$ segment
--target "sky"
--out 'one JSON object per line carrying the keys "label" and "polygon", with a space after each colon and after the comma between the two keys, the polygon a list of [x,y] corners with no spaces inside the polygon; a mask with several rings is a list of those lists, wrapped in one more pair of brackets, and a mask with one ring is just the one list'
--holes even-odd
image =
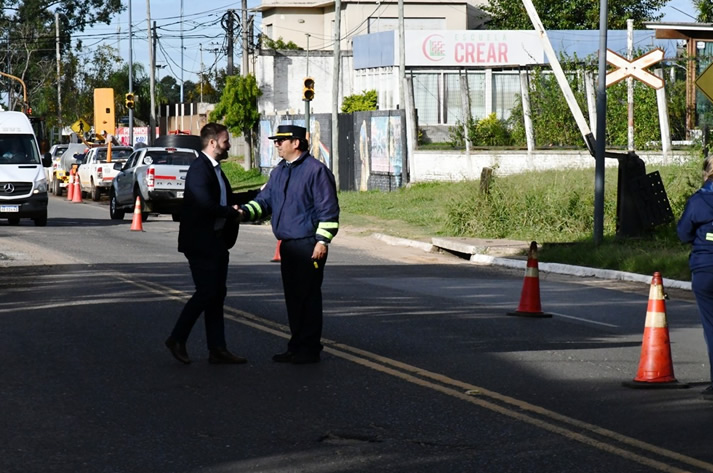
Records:
{"label": "sky", "polygon": [[[183,62],[183,80],[197,81],[201,66],[201,56],[204,72],[217,67],[224,70],[227,66],[227,58],[224,45],[226,32],[221,25],[221,19],[231,8],[241,15],[241,0],[214,0],[150,0],[151,23],[156,22],[159,37],[156,54],[157,80],[167,74],[174,76],[179,81],[181,77],[181,62]],[[118,50],[119,56],[128,62],[129,54],[129,23],[128,0],[123,0],[127,9],[114,17],[110,25],[101,24],[74,35],[74,39],[82,41],[84,51],[94,51],[106,45]],[[131,4],[132,29],[134,39],[132,45],[134,63],[142,63],[148,73],[149,55],[147,24],[147,0],[133,0]],[[234,47],[234,65],[240,67],[241,61],[239,41]],[[183,3],[183,57],[181,61],[181,3]],[[260,4],[260,0],[248,0],[248,9]],[[236,36],[238,33],[239,20],[234,21]],[[256,35],[260,24],[256,23]]]}
{"label": "sky", "polygon": [[[157,80],[168,73],[179,80],[197,82],[202,62],[204,71],[227,68],[227,58],[224,51],[225,30],[221,27],[221,19],[228,9],[234,9],[240,16],[241,0],[150,0],[151,19],[157,23],[159,40],[156,53],[157,73]],[[117,49],[121,57],[128,61],[129,51],[128,31],[129,27],[129,14],[126,10],[114,18],[110,25],[99,25],[75,35],[75,39],[81,39],[85,50],[90,51],[96,50],[104,44]],[[147,0],[132,0],[131,9],[134,41],[132,46],[133,50],[134,62],[144,64],[147,71],[149,61],[147,23]],[[663,21],[676,22],[684,22],[695,21],[695,11],[692,0],[671,0],[663,10],[664,16]],[[181,4],[183,3],[183,71],[181,74]],[[237,68],[241,63],[239,42],[235,47],[234,64]],[[248,9],[260,5],[261,0],[248,0]],[[260,22],[258,14],[255,26],[256,35],[260,30]],[[128,0],[123,1],[128,8]]]}

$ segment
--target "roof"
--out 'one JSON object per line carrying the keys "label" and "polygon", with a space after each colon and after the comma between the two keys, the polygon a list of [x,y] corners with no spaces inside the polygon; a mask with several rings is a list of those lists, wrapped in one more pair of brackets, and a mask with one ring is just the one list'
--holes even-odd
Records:
{"label": "roof", "polygon": [[651,29],[656,31],[656,38],[661,39],[686,39],[690,38],[700,40],[708,40],[713,41],[713,23],[683,22],[645,22],[646,29]]}

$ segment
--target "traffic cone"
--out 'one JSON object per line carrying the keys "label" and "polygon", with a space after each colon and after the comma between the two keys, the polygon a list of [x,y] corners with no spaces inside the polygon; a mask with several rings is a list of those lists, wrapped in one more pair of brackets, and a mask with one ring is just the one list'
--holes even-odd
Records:
{"label": "traffic cone", "polygon": [[639,366],[637,375],[632,381],[623,383],[624,387],[637,388],[689,388],[688,384],[678,382],[674,375],[666,313],[662,278],[660,272],[655,272],[652,279],[650,290]]}
{"label": "traffic cone", "polygon": [[70,173],[67,185],[67,199],[68,201],[72,201],[74,192],[74,184],[75,176],[74,171],[73,169]]}
{"label": "traffic cone", "polygon": [[80,179],[78,174],[75,174],[74,179],[74,183],[73,185],[74,189],[72,199],[72,203],[82,203],[82,193]]}
{"label": "traffic cone", "polygon": [[544,313],[541,308],[539,282],[539,273],[537,257],[537,243],[533,241],[530,245],[525,276],[522,289],[520,302],[516,311],[508,313],[508,315],[531,317],[546,318],[552,317],[552,315]]}
{"label": "traffic cone", "polygon": [[141,202],[139,196],[137,196],[134,210],[132,224],[130,228],[131,231],[143,231],[142,220]]}
{"label": "traffic cone", "polygon": [[270,261],[273,262],[279,262],[281,261],[280,252],[281,240],[278,240],[277,243],[275,253],[273,257]]}

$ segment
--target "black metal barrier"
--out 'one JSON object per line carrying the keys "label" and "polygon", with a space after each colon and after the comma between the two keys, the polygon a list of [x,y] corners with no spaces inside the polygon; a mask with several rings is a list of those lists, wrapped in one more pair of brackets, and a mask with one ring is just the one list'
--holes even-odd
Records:
{"label": "black metal barrier", "polygon": [[618,170],[617,197],[617,214],[616,231],[617,235],[629,237],[638,236],[652,229],[656,226],[672,221],[674,217],[660,175],[657,171],[646,175],[645,164],[637,154],[630,151],[627,155],[619,154],[615,156],[619,162]]}

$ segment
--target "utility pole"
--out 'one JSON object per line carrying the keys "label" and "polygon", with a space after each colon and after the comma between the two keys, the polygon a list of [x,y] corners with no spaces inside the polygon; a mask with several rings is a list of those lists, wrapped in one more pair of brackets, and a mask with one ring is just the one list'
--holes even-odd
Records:
{"label": "utility pole", "polygon": [[61,72],[60,65],[61,63],[60,46],[59,13],[55,12],[56,40],[56,56],[57,92],[58,114],[57,116],[58,120],[57,125],[59,129],[59,136],[60,134],[59,142],[62,138],[62,110],[61,103],[62,105],[61,94]]}
{"label": "utility pole", "polygon": [[203,52],[202,43],[199,44],[200,54],[200,101],[202,104],[203,100],[203,65],[204,67],[203,60]]}
{"label": "utility pole", "polygon": [[593,240],[595,245],[601,244],[603,240],[604,216],[604,208],[606,137],[606,105],[607,101],[606,88],[606,81],[607,65],[606,60],[608,20],[607,16],[608,8],[608,0],[600,0],[600,21],[599,25],[600,35],[598,65],[598,81],[596,106],[597,110],[597,122],[595,144],[595,189],[593,231]]}
{"label": "utility pole", "polygon": [[247,0],[242,0],[241,10],[241,25],[242,47],[241,75],[245,77],[249,74],[248,55],[249,55],[248,36],[248,25]]}
{"label": "utility pole", "polygon": [[149,135],[147,139],[147,143],[150,147],[153,144],[155,135],[156,116],[155,111],[155,65],[154,42],[153,36],[155,31],[155,25],[151,29],[150,0],[146,0],[147,12],[148,39],[149,49],[150,75],[150,112]]}
{"label": "utility pole", "polygon": [[[399,105],[400,109],[405,110],[405,89],[404,85],[405,79],[405,33],[404,4],[403,0],[399,0],[398,4],[399,26],[399,96]],[[407,153],[403,150],[407,150],[409,147],[402,147],[401,185],[406,185],[408,179],[404,176],[408,176],[407,169],[408,164],[407,157]],[[468,146],[468,136],[466,133],[466,146]],[[468,115],[463,116],[469,116],[470,109],[468,110]]]}
{"label": "utility pole", "polygon": [[[310,127],[310,100],[305,100],[305,127],[309,139]],[[307,43],[306,44],[307,47],[306,52],[306,77],[309,77],[309,39],[311,35],[308,33],[306,33],[306,39]]]}
{"label": "utility pole", "polygon": [[336,188],[340,190],[339,179],[339,134],[338,117],[339,109],[338,105],[339,101],[339,91],[341,64],[340,57],[340,44],[341,4],[341,0],[335,0],[334,41],[333,51],[332,98],[332,161],[331,165],[333,174],[335,178]]}
{"label": "utility pole", "polygon": [[[133,48],[132,44],[133,40],[132,17],[132,1],[130,0],[128,3],[129,25],[129,83],[128,92],[133,95]],[[133,108],[129,108],[129,146],[133,146],[134,144],[133,126],[134,120],[134,115]]]}
{"label": "utility pole", "polygon": [[227,12],[227,75],[231,77],[234,73],[233,69],[234,67],[233,61],[234,53],[234,35],[233,22],[234,10],[230,9]]}
{"label": "utility pole", "polygon": [[[179,21],[180,28],[180,50],[181,48],[180,57],[180,103],[183,104],[184,100],[184,82],[183,78],[184,64],[183,60],[184,58],[183,30],[183,0],[180,0],[180,23]],[[130,6],[131,0],[129,0],[129,4]]]}

